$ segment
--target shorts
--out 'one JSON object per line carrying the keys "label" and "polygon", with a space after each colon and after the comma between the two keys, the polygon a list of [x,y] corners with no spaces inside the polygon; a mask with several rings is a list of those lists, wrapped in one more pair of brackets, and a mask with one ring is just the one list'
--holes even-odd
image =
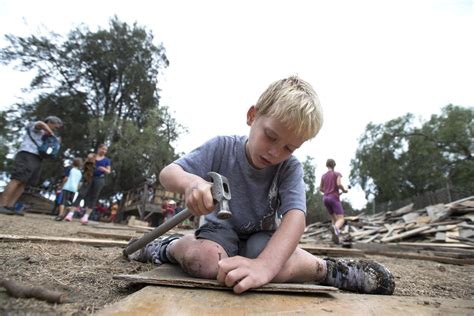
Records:
{"label": "shorts", "polygon": [[13,168],[11,178],[19,181],[26,184],[33,185],[33,186],[37,184],[40,176],[42,159],[37,155],[24,151],[19,151],[15,156]]}
{"label": "shorts", "polygon": [[272,231],[267,231],[257,232],[244,239],[240,238],[234,230],[217,223],[208,222],[195,231],[195,237],[198,239],[204,239],[216,242],[223,247],[229,257],[232,257],[238,255],[248,258],[255,258],[263,251],[274,232]]}
{"label": "shorts", "polygon": [[328,195],[323,197],[323,202],[329,214],[334,215],[332,214],[339,215],[344,215],[344,210],[340,201],[338,197],[334,195]]}
{"label": "shorts", "polygon": [[73,200],[75,195],[75,192],[70,191],[66,190],[63,190],[62,193],[62,199],[61,204],[67,207],[73,204]]}

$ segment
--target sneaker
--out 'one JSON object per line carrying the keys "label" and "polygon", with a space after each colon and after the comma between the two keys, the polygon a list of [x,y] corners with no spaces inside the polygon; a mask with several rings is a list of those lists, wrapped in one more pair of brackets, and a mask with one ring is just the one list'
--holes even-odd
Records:
{"label": "sneaker", "polygon": [[327,267],[327,272],[325,284],[330,285],[345,290],[368,294],[375,294],[390,295],[394,293],[395,284],[393,276],[389,270],[382,265],[376,262],[367,260],[362,260],[326,259]]}
{"label": "sneaker", "polygon": [[20,216],[24,216],[25,215],[24,210],[25,210],[25,206],[24,204],[20,202],[16,202],[15,206],[12,208],[10,209],[14,210],[15,214],[16,215]]}
{"label": "sneaker", "polygon": [[340,243],[339,236],[339,230],[335,225],[331,225],[330,228],[330,229],[332,236],[332,240],[335,244],[339,244]]}
{"label": "sneaker", "polygon": [[66,216],[64,219],[65,221],[70,222],[73,220],[74,212],[72,211],[70,211]]}
{"label": "sneaker", "polygon": [[87,225],[88,223],[88,218],[85,216],[84,216],[80,219],[80,223],[83,225]]}
{"label": "sneaker", "polygon": [[0,214],[13,215],[15,214],[15,212],[13,208],[8,207],[0,206]]}
{"label": "sneaker", "polygon": [[[160,237],[147,244],[145,247],[127,256],[129,259],[141,262],[151,262],[155,264],[160,265],[167,262],[170,262],[166,252],[168,246],[171,242],[180,238],[181,236],[172,235],[167,237]],[[129,245],[138,240],[138,238],[132,238],[127,245]]]}
{"label": "sneaker", "polygon": [[59,215],[55,217],[54,220],[57,221],[61,221],[66,217]]}

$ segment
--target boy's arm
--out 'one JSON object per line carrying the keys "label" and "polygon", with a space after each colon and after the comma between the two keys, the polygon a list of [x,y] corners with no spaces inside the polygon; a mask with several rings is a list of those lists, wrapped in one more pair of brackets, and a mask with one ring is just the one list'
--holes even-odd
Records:
{"label": "boy's arm", "polygon": [[324,183],[322,178],[321,178],[319,190],[324,193]]}
{"label": "boy's arm", "polygon": [[220,282],[226,284],[226,286],[233,287],[234,292],[241,293],[251,288],[257,288],[272,281],[282,268],[289,258],[294,252],[305,229],[305,214],[299,210],[289,210],[283,217],[281,224],[275,232],[265,248],[259,256],[255,259],[251,259],[238,256],[222,259],[219,263],[219,269],[217,279]]}
{"label": "boy's arm", "polygon": [[159,178],[160,182],[166,190],[180,193],[185,195],[186,206],[190,210],[192,214],[196,216],[208,214],[214,210],[214,205],[211,190],[212,183],[210,183],[198,176],[185,171],[182,167],[174,163],[172,163],[165,167],[160,173]]}
{"label": "boy's arm", "polygon": [[337,179],[337,184],[338,188],[342,190],[345,193],[349,192],[344,188],[344,187],[341,182],[341,176],[338,176]]}

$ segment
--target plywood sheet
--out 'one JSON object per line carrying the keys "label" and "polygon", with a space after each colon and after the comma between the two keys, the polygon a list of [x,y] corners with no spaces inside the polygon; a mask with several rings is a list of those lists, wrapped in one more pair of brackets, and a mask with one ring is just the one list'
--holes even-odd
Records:
{"label": "plywood sheet", "polygon": [[122,315],[126,316],[159,315],[281,315],[349,315],[353,316],[382,315],[386,316],[411,315],[470,315],[474,309],[474,302],[466,300],[423,297],[410,297],[370,295],[338,293],[330,295],[324,293],[319,295],[247,292],[237,296],[234,292],[157,286],[147,286],[124,299],[95,313],[97,315]]}
{"label": "plywood sheet", "polygon": [[[230,290],[232,289],[219,284],[216,280],[202,279],[191,277],[183,272],[178,265],[164,264],[150,271],[139,274],[131,275],[128,274],[116,275],[112,278],[119,280],[122,280],[136,283],[140,283],[171,286],[225,290]],[[260,288],[252,289],[252,291],[267,292],[285,292],[308,293],[332,293],[338,291],[338,289],[334,287],[317,285],[316,284],[284,283],[270,283]]]}

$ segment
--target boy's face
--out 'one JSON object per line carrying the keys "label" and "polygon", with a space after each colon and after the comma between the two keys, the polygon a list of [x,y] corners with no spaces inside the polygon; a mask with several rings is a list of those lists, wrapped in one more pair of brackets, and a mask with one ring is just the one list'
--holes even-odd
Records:
{"label": "boy's face", "polygon": [[251,127],[247,144],[246,145],[246,154],[250,164],[257,169],[262,169],[279,163],[288,159],[291,154],[303,144],[305,140],[297,135],[276,119],[265,116],[257,116],[255,106],[253,106],[248,110],[247,117],[247,124]]}

